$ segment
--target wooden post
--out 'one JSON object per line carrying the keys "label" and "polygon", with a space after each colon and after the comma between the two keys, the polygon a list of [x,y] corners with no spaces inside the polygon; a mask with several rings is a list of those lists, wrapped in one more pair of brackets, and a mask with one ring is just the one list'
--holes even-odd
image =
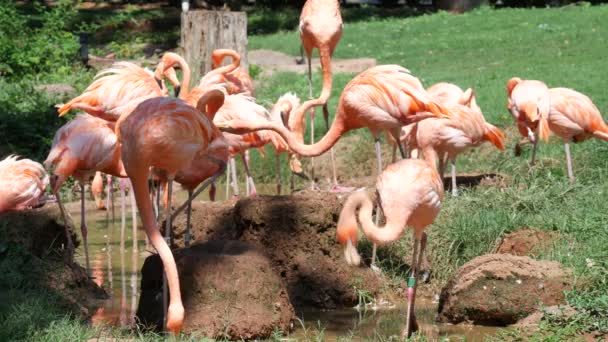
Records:
{"label": "wooden post", "polygon": [[[247,17],[245,12],[214,11],[200,10],[191,10],[181,14],[181,46],[184,51],[184,57],[192,69],[193,85],[197,84],[202,75],[210,71],[212,66],[211,55],[214,50],[220,48],[228,48],[237,51],[241,57],[241,67],[248,71],[247,48]],[[228,58],[224,63],[231,62]]]}

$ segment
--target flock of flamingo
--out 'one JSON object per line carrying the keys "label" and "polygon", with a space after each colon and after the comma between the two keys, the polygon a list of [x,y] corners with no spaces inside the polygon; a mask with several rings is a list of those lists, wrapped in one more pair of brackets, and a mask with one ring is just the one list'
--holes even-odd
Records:
{"label": "flock of flamingo", "polygon": [[[308,0],[302,9],[299,29],[303,47],[308,58],[308,79],[312,98],[311,57],[314,47],[319,50],[323,79],[322,96],[302,103],[292,92],[281,96],[270,111],[255,103],[253,84],[248,74],[240,67],[240,57],[234,50],[217,49],[212,56],[215,69],[203,76],[198,85],[190,90],[190,68],[182,56],[169,52],[164,54],[153,72],[128,62],[119,62],[99,73],[94,81],[81,95],[58,107],[60,116],[72,110],[83,111],[57,131],[44,167],[36,162],[11,156],[0,162],[0,212],[30,208],[39,205],[47,199],[45,192],[48,184],[65,216],[58,190],[68,177],[72,176],[79,181],[82,192],[81,228],[88,270],[87,232],[84,207],[84,184],[94,175],[92,189],[100,206],[104,180],[101,173],[107,174],[109,199],[113,176],[122,179],[121,188],[131,184],[130,192],[140,214],[147,237],[162,259],[169,289],[169,306],[165,300],[166,328],[177,335],[182,328],[184,315],[177,268],[171,251],[157,224],[159,204],[151,194],[149,178],[157,179],[165,190],[166,233],[171,229],[171,197],[173,181],[181,184],[189,193],[187,204],[210,183],[210,197],[215,198],[214,179],[226,171],[237,195],[234,155],[240,154],[245,165],[249,195],[256,195],[256,189],[250,174],[246,151],[271,143],[278,153],[291,153],[290,165],[293,172],[302,172],[296,157],[316,157],[331,149],[345,132],[366,127],[374,136],[379,175],[377,183],[378,205],[385,218],[385,226],[379,226],[379,213],[372,223],[373,201],[365,192],[355,191],[346,200],[337,225],[337,240],[345,246],[344,255],[349,264],[358,265],[361,259],[356,249],[359,223],[367,238],[374,243],[373,266],[376,246],[399,240],[407,226],[414,229],[413,253],[407,295],[408,305],[405,335],[409,336],[415,328],[414,304],[417,272],[421,268],[426,242],[425,228],[438,216],[444,194],[442,178],[447,162],[451,162],[452,192],[457,195],[455,161],[459,153],[488,141],[503,151],[506,136],[500,130],[486,121],[471,89],[464,91],[454,84],[440,83],[426,89],[408,69],[397,65],[382,65],[370,68],[353,78],[341,93],[333,123],[321,140],[314,144],[314,106],[322,106],[326,124],[329,117],[327,104],[331,91],[331,57],[341,37],[343,25],[338,0]],[[551,131],[564,140],[569,179],[574,181],[569,144],[593,137],[608,141],[608,129],[598,109],[587,96],[567,88],[549,88],[543,82],[514,78],[507,81],[507,105],[522,136],[534,145],[533,160],[539,138],[547,141]],[[398,147],[403,159],[383,168],[379,138],[384,131],[394,145],[393,156]],[[312,145],[303,144],[306,112],[310,112]],[[338,185],[333,157],[333,191],[352,191]],[[67,254],[71,260],[74,248],[68,230]],[[176,98],[168,95],[165,79],[173,84]],[[190,245],[190,207],[185,244]],[[224,57],[232,57],[232,63],[221,67]],[[176,76],[175,67],[182,69],[182,82]],[[279,171],[277,193],[281,193],[281,179]],[[53,172],[50,180],[44,168]]]}

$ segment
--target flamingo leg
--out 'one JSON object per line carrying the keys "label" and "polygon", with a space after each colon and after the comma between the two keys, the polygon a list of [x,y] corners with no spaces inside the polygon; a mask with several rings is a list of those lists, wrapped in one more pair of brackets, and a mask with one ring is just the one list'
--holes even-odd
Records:
{"label": "flamingo leg", "polygon": [[230,158],[231,171],[232,173],[231,178],[231,183],[233,190],[233,196],[239,196],[238,181],[236,171],[236,164],[234,158]]}
{"label": "flamingo leg", "polygon": [[120,245],[120,250],[121,256],[123,252],[124,254],[125,248],[125,241],[126,219],[126,203],[125,186],[126,184],[124,179],[120,179],[119,182],[120,189],[121,195],[121,222]]}
{"label": "flamingo leg", "polygon": [[185,247],[189,247],[190,246],[191,236],[191,230],[190,232],[192,205],[192,197],[193,191],[189,189],[188,192],[188,201],[186,225],[185,242]]}
{"label": "flamingo leg", "polygon": [[450,159],[451,165],[451,170],[452,190],[452,195],[453,197],[457,197],[458,195],[457,185],[456,172],[456,168],[455,157],[454,157]]}
{"label": "flamingo leg", "polygon": [[[168,197],[167,208],[165,208],[166,212],[166,218],[165,233],[164,240],[167,245],[167,248],[169,248],[171,236],[171,230],[172,226],[171,221],[171,207],[172,185],[173,181],[172,177],[167,181],[169,182],[167,186]],[[163,313],[168,313],[168,281],[166,271],[163,274],[163,286],[162,284],[163,292]],[[163,326],[167,326],[167,318],[168,314],[164,314],[164,319]]]}
{"label": "flamingo leg", "polygon": [[132,184],[130,180],[126,180],[129,186],[129,192],[130,202],[132,213],[132,241],[133,253],[134,255],[138,253],[138,242],[137,219],[137,208]]}
{"label": "flamingo leg", "polygon": [[242,155],[241,153],[241,158],[245,166],[246,173],[245,192],[245,193],[249,195],[251,194],[250,189],[250,176],[248,170],[249,151],[247,149]]}
{"label": "flamingo leg", "polygon": [[61,200],[58,192],[52,187],[54,195],[57,200],[57,203],[61,213],[64,224],[65,231],[67,244],[66,249],[67,253],[66,254],[66,263],[72,264],[73,260],[74,250],[74,246],[69,225],[69,222],[67,218],[67,212]]}
{"label": "flamingo leg", "polygon": [[209,200],[212,202],[214,202],[216,197],[216,185],[214,180],[213,184],[212,182],[209,189]]}
{"label": "flamingo leg", "polygon": [[226,168],[226,192],[225,199],[229,199],[230,182],[231,170],[231,166],[230,162],[228,162]]}
{"label": "flamingo leg", "polygon": [[574,182],[575,179],[573,173],[572,163],[571,158],[570,147],[569,142],[565,142],[565,149],[567,164],[567,169],[568,175],[570,182]]}
{"label": "flamingo leg", "polygon": [[277,171],[277,195],[281,195],[282,185],[281,167],[280,160],[280,154],[277,152],[275,152],[276,163]]}
{"label": "flamingo leg", "polygon": [[81,198],[81,232],[83,240],[85,256],[85,261],[87,274],[89,274],[90,268],[88,248],[88,238],[87,240],[88,233],[85,216],[85,189],[84,182],[80,182]]}
{"label": "flamingo leg", "polygon": [[257,196],[257,193],[253,179],[250,172],[248,160],[247,155],[246,156],[247,152],[246,150],[245,154],[241,154],[241,155],[245,170],[247,179],[246,182],[247,185],[250,190],[248,193],[250,197],[254,197]]}
{"label": "flamingo leg", "polygon": [[[108,226],[109,226],[110,218],[110,202],[111,190],[112,176],[110,175],[106,175],[106,180],[107,184],[106,189],[106,209],[107,207],[106,214],[106,221]],[[113,206],[111,210],[114,210]]]}
{"label": "flamingo leg", "polygon": [[[407,297],[408,301],[408,305],[406,319],[406,327],[403,333],[402,337],[409,338],[416,329],[417,331],[417,326],[414,309],[415,307],[415,299],[417,286],[416,277],[420,264],[421,256],[426,245],[426,235],[423,233],[421,238],[415,236],[414,243],[412,260],[411,271],[408,280]],[[420,252],[418,251],[420,246]]]}
{"label": "flamingo leg", "polygon": [[[379,176],[382,172],[382,160],[381,153],[380,140],[378,136],[375,140],[375,149],[377,160],[378,172]],[[377,246],[374,242],[372,249],[372,257],[370,266],[375,272],[379,272],[380,270],[375,263],[377,251]],[[375,224],[378,225],[380,221],[380,206],[377,206],[376,209]]]}

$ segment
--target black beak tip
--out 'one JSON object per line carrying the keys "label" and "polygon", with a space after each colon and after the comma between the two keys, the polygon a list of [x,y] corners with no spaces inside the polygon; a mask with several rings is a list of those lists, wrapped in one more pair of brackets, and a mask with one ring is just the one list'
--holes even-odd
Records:
{"label": "black beak tip", "polygon": [[178,97],[181,89],[181,86],[177,85],[179,86],[175,86],[174,91],[174,96],[177,97]]}
{"label": "black beak tip", "polygon": [[162,88],[163,90],[162,81],[160,79],[155,76],[154,78],[161,90]]}

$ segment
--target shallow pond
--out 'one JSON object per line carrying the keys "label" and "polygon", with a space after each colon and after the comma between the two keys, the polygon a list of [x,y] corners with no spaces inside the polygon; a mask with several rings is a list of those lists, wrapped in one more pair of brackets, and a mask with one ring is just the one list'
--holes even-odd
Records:
{"label": "shallow pond", "polygon": [[[105,288],[111,297],[93,317],[93,324],[103,324],[126,327],[133,325],[139,297],[140,275],[139,271],[146,256],[151,255],[151,247],[146,248],[145,235],[140,225],[136,231],[135,240],[132,231],[131,210],[128,200],[125,209],[128,215],[124,222],[124,248],[121,249],[121,229],[122,225],[120,200],[116,199],[116,217],[113,223],[107,221],[107,216],[111,216],[111,211],[87,210],[87,222],[89,230],[89,249],[92,276],[99,285]],[[316,339],[320,337],[329,341],[337,340],[341,337],[350,337],[354,340],[388,339],[392,336],[399,336],[405,322],[405,306],[392,309],[358,311],[352,308],[328,311],[310,310],[300,310],[297,315],[299,320],[294,323],[294,331],[287,337],[295,339]],[[450,340],[480,341],[496,333],[498,328],[439,324],[435,322],[437,303],[418,299],[416,310],[421,333],[433,340],[446,337]],[[76,222],[80,218],[79,205],[73,203],[67,207]],[[277,188],[273,185],[258,187],[258,193],[272,193]],[[85,264],[83,248],[81,246],[77,252],[77,260],[81,265]],[[176,203],[182,203],[186,196],[185,192],[179,191],[175,198]],[[200,200],[207,200],[207,195],[205,191]],[[134,239],[137,249],[134,253],[133,243]],[[223,192],[218,190],[218,195]]]}

